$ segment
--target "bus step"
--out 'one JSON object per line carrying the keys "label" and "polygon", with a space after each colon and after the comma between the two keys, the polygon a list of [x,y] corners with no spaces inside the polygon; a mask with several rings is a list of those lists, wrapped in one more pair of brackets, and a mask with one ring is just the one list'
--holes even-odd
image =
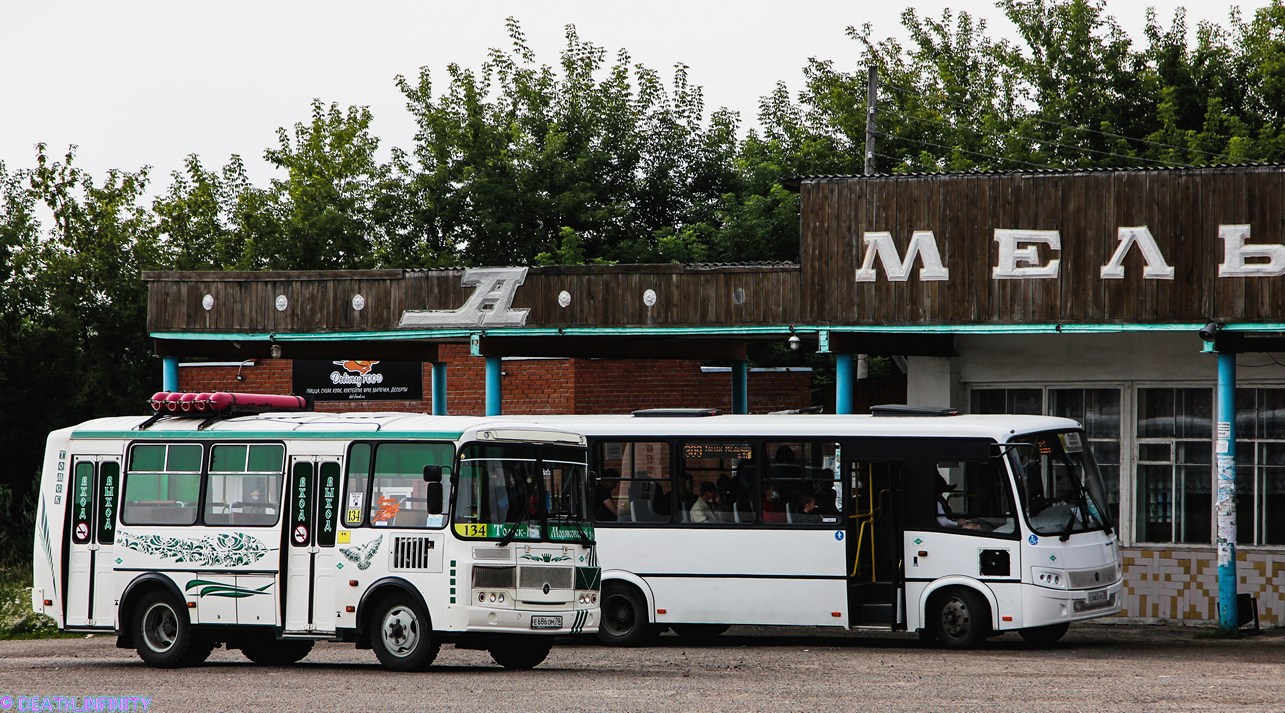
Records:
{"label": "bus step", "polygon": [[892,624],[893,608],[892,604],[884,603],[866,603],[861,606],[861,624]]}

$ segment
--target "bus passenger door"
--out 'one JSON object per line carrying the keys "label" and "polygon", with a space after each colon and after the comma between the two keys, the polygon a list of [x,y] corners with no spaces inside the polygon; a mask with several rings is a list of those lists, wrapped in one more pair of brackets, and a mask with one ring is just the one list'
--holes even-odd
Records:
{"label": "bus passenger door", "polygon": [[899,463],[845,460],[844,465],[849,487],[847,549],[850,624],[854,626],[887,626],[895,628],[905,620],[902,602],[903,573],[901,505],[901,468]]}
{"label": "bus passenger door", "polygon": [[339,461],[312,457],[293,457],[291,461],[289,520],[285,524],[285,566],[283,574],[285,592],[284,635],[309,635],[333,633],[335,629],[335,612],[333,608],[334,578],[334,550],[338,517],[338,493],[340,478]]}
{"label": "bus passenger door", "polygon": [[65,626],[113,628],[115,615],[113,582],[114,566],[112,556],[120,483],[120,460],[113,457],[73,457],[69,497],[67,573],[64,587]]}

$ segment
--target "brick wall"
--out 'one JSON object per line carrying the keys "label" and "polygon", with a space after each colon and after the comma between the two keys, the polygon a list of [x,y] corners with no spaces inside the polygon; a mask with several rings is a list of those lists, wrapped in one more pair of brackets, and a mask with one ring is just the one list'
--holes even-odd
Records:
{"label": "brick wall", "polygon": [[[503,413],[517,414],[596,413],[628,413],[636,409],[698,407],[731,409],[731,376],[729,371],[702,371],[699,362],[690,360],[601,360],[559,359],[506,359],[502,364]],[[290,394],[292,390],[291,361],[264,359],[242,366],[183,365],[180,369],[180,391],[233,391]],[[467,345],[441,345],[438,354],[447,367],[447,412],[456,415],[482,415],[485,411],[485,359],[469,356]],[[748,377],[749,403],[751,414],[811,406],[811,372],[802,371],[751,370]],[[404,411],[431,412],[431,364],[423,364],[423,401],[321,401],[316,404],[317,411]]]}

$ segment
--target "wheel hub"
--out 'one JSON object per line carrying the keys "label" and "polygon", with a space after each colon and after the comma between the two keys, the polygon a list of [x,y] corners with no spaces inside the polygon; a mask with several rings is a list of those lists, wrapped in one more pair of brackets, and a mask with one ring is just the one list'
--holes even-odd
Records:
{"label": "wheel hub", "polygon": [[146,645],[152,650],[158,653],[165,653],[173,646],[177,638],[178,628],[177,618],[173,610],[163,603],[158,602],[149,607],[144,615],[143,634]]}
{"label": "wheel hub", "polygon": [[414,650],[418,642],[419,636],[418,623],[414,614],[409,609],[399,606],[390,610],[385,616],[381,634],[386,649],[392,654],[398,656],[405,656]]}

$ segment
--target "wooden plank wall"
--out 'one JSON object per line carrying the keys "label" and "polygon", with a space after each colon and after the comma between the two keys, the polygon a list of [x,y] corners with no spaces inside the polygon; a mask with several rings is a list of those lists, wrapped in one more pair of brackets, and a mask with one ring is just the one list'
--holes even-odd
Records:
{"label": "wooden plank wall", "polygon": [[[879,325],[934,324],[1222,322],[1285,321],[1285,277],[1216,277],[1224,253],[1218,225],[1250,224],[1252,244],[1285,244],[1285,169],[1276,165],[1198,169],[1108,172],[856,177],[804,180],[801,185],[803,315],[808,323]],[[919,282],[917,260],[908,282],[890,282],[878,261],[876,283],[854,282],[864,254],[863,232],[890,231],[903,257],[913,231],[932,230],[951,279],[943,282]],[[1057,279],[997,280],[991,277],[998,258],[995,229],[1060,230],[1061,252],[1040,248],[1041,259],[1060,258],[1060,275]],[[1147,225],[1176,276],[1173,280],[1144,279],[1141,252],[1134,246],[1125,260],[1125,279],[1101,280],[1100,271],[1118,247],[1117,228]]]}
{"label": "wooden plank wall", "polygon": [[[237,273],[233,272],[144,273],[149,285],[148,329],[153,332],[189,332],[300,333],[383,331],[396,329],[404,310],[455,309],[463,305],[473,291],[460,285],[464,270]],[[627,265],[623,266],[571,266],[530,268],[524,284],[518,289],[512,307],[529,309],[526,327],[640,326],[783,325],[800,323],[799,266],[711,267],[671,265]],[[655,290],[657,302],[649,308],[642,298],[647,289]],[[357,293],[365,297],[364,309],[355,311],[351,302]],[[566,308],[558,305],[558,296],[565,289],[572,297]],[[287,297],[288,307],[279,312],[274,305],[279,294]],[[213,309],[206,311],[202,304],[206,294],[215,299]]]}

